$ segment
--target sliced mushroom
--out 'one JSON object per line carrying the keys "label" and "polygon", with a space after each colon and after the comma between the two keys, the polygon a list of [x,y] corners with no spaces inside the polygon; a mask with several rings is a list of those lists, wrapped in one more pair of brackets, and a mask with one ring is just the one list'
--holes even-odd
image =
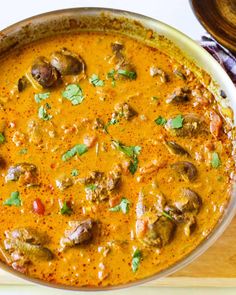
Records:
{"label": "sliced mushroom", "polygon": [[165,143],[167,147],[170,152],[171,153],[177,155],[183,155],[190,156],[190,154],[181,146],[175,142],[173,141],[165,141]]}
{"label": "sliced mushroom", "polygon": [[21,163],[14,166],[11,166],[8,170],[8,172],[5,178],[6,181],[16,181],[20,180],[24,185],[31,186],[36,185],[38,184],[37,175],[37,169],[35,165],[34,164],[26,163]]}
{"label": "sliced mushroom", "polygon": [[18,80],[17,87],[19,92],[20,92],[24,91],[29,84],[29,83],[28,79],[24,76],[23,76]]}
{"label": "sliced mushroom", "polygon": [[172,125],[172,119],[169,119],[167,123],[165,124],[165,128],[172,134],[179,137],[190,137],[195,136],[202,133],[202,132],[206,132],[206,127],[203,120],[198,115],[190,113],[183,116],[183,126],[180,128],[173,128]]}
{"label": "sliced mushroom", "polygon": [[174,204],[178,210],[179,209],[182,212],[194,212],[198,213],[200,208],[202,204],[202,201],[199,195],[194,191],[188,188],[183,188],[180,195],[180,199]]}
{"label": "sliced mushroom", "polygon": [[62,246],[62,251],[66,248],[71,247],[82,244],[89,241],[92,237],[92,234],[94,223],[93,219],[88,219],[80,221],[70,221],[69,224],[70,229],[65,231],[64,236],[65,237],[62,237],[60,241],[60,245]]}
{"label": "sliced mushroom", "polygon": [[197,178],[198,172],[196,167],[191,163],[187,161],[180,161],[171,165],[171,168],[181,175],[185,181],[186,180],[187,180],[191,182],[195,180]]}
{"label": "sliced mushroom", "polygon": [[181,103],[189,101],[189,96],[188,94],[189,92],[188,88],[178,88],[166,99],[166,103]]}
{"label": "sliced mushroom", "polygon": [[38,57],[33,63],[31,69],[31,74],[34,79],[35,80],[44,88],[46,88],[54,86],[57,81],[59,77],[59,73],[58,72],[48,61],[45,57]]}
{"label": "sliced mushroom", "polygon": [[58,72],[62,75],[77,75],[84,71],[85,69],[85,64],[81,57],[64,48],[60,51],[53,52],[51,55],[51,59],[50,61],[52,66],[57,69]]}

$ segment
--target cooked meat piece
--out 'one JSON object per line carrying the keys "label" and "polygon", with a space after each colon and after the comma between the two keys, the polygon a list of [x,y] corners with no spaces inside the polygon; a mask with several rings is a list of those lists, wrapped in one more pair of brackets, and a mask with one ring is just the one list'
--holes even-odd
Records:
{"label": "cooked meat piece", "polygon": [[164,83],[168,82],[169,80],[169,76],[161,69],[157,67],[153,66],[151,66],[150,69],[150,74],[152,77],[159,76],[160,76],[161,82]]}
{"label": "cooked meat piece", "polygon": [[115,116],[123,117],[127,120],[129,120],[135,116],[137,115],[137,113],[129,104],[125,102],[126,103],[120,103],[116,104],[114,110],[115,108]]}
{"label": "cooked meat piece", "polygon": [[157,188],[153,188],[152,186],[148,186],[143,188],[138,197],[138,201],[136,207],[136,214],[137,218],[136,223],[136,235],[145,245],[158,247],[162,247],[171,241],[175,229],[175,225],[173,221],[161,215],[163,214],[164,208],[166,204],[166,198],[159,192]]}
{"label": "cooked meat piece", "polygon": [[111,191],[118,187],[119,184],[121,179],[121,170],[120,166],[116,165],[118,166],[115,166],[113,170],[108,173],[107,180],[107,190],[110,191]]}
{"label": "cooked meat piece", "polygon": [[84,220],[80,221],[70,221],[69,223],[70,229],[66,230],[64,234],[64,237],[61,238],[60,243],[63,251],[66,247],[67,248],[82,244],[89,241],[92,237],[92,233],[94,224],[95,224],[93,220],[89,218],[89,219]]}
{"label": "cooked meat piece", "polygon": [[173,141],[165,141],[165,143],[167,147],[170,152],[171,153],[177,155],[183,155],[190,156],[188,152],[181,146],[175,142]]}
{"label": "cooked meat piece", "polygon": [[199,210],[202,204],[202,201],[200,197],[197,193],[192,190],[188,188],[184,188],[181,192],[180,199],[174,204],[178,210],[179,209],[182,212],[194,212],[198,213]]}
{"label": "cooked meat piece", "polygon": [[189,101],[189,89],[187,88],[178,88],[166,99],[166,103],[181,103]]}
{"label": "cooked meat piece", "polygon": [[109,172],[107,176],[104,172],[95,171],[91,173],[89,177],[85,178],[84,183],[86,187],[85,188],[86,196],[87,200],[94,201],[101,201],[106,200],[109,196],[111,191],[112,191],[118,187],[120,183],[121,177],[121,169],[119,165],[115,166],[113,170]]}
{"label": "cooked meat piece", "polygon": [[165,128],[172,134],[179,137],[189,137],[196,136],[202,133],[207,131],[206,126],[202,118],[195,114],[194,114],[190,113],[192,114],[187,114],[183,116],[183,126],[180,128],[172,128],[172,119],[169,119],[165,125]]}
{"label": "cooked meat piece", "polygon": [[29,228],[20,228],[12,231],[6,231],[5,234],[6,238],[4,241],[4,245],[6,250],[10,255],[10,259],[13,267],[17,269],[19,268],[23,268],[27,269],[27,264],[41,260],[52,260],[53,256],[52,252],[48,248],[44,247],[45,242],[47,241],[47,237],[40,234],[33,229]]}
{"label": "cooked meat piece", "polygon": [[81,57],[71,52],[65,48],[61,49],[63,50],[53,52],[51,55],[51,65],[55,68],[56,68],[58,72],[62,75],[77,75],[84,71],[85,69],[85,64]]}
{"label": "cooked meat piece", "polygon": [[171,168],[177,172],[177,173],[181,175],[183,179],[191,182],[195,180],[196,180],[198,173],[197,169],[194,164],[191,163],[187,161],[180,161],[173,164],[171,164]]}
{"label": "cooked meat piece", "polygon": [[38,184],[37,173],[37,169],[35,165],[34,164],[26,163],[21,163],[14,166],[11,166],[8,170],[8,172],[5,178],[6,181],[17,181],[19,180],[23,185],[30,186],[36,185]]}
{"label": "cooked meat piece", "polygon": [[150,246],[161,248],[162,247],[169,243],[173,237],[175,230],[175,224],[169,219],[163,216],[161,216],[153,223],[148,223],[147,228],[145,234],[141,240],[145,245]]}
{"label": "cooked meat piece", "polygon": [[69,187],[73,185],[73,179],[69,177],[68,177],[64,174],[62,175],[56,179],[56,185],[60,190],[64,190]]}
{"label": "cooked meat piece", "polygon": [[31,69],[31,74],[34,79],[44,88],[53,87],[59,78],[59,75],[57,70],[51,65],[45,57],[38,57],[33,63]]}

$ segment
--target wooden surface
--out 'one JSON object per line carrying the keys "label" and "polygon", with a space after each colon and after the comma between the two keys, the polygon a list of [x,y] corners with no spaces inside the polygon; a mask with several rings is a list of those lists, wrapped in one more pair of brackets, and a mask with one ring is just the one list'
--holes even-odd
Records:
{"label": "wooden surface", "polygon": [[[236,287],[236,216],[231,224],[220,239],[206,252],[193,263],[169,277],[156,281],[147,284],[147,286],[161,286],[192,287],[196,286],[201,287],[211,286],[212,287]],[[0,285],[28,285],[32,284],[11,275],[1,270],[0,271]]]}

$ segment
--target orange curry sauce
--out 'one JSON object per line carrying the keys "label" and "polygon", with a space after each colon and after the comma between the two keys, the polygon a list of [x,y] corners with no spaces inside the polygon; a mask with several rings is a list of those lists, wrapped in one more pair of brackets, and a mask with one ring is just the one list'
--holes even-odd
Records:
{"label": "orange curry sauce", "polygon": [[70,34],[37,41],[1,58],[0,87],[0,154],[1,158],[0,197],[0,260],[29,276],[50,282],[75,286],[102,286],[122,284],[152,275],[174,264],[195,248],[214,228],[230,198],[231,176],[234,165],[232,157],[232,144],[226,133],[228,127],[219,112],[213,96],[188,69],[158,50],[124,36],[94,33]]}

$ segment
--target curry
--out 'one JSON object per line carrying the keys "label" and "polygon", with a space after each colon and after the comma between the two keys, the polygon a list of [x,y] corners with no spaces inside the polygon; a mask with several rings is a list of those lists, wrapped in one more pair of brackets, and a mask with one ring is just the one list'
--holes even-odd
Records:
{"label": "curry", "polygon": [[122,284],[152,275],[174,264],[196,248],[211,232],[221,217],[230,197],[234,167],[231,139],[228,135],[230,128],[222,116],[213,95],[196,77],[190,70],[162,52],[126,36],[103,33],[90,32],[62,35],[40,40],[8,53],[1,60],[0,85],[0,148],[1,152],[0,165],[1,170],[0,185],[0,254],[1,260],[16,270],[29,276],[53,283],[75,286],[104,286]]}

